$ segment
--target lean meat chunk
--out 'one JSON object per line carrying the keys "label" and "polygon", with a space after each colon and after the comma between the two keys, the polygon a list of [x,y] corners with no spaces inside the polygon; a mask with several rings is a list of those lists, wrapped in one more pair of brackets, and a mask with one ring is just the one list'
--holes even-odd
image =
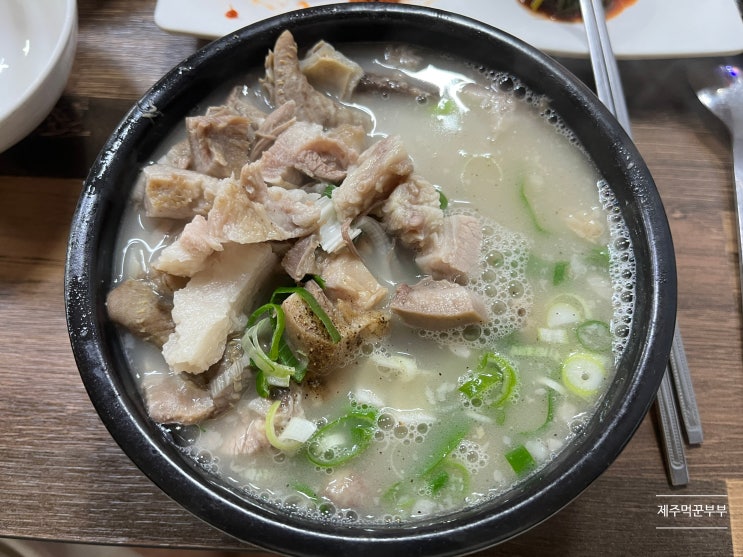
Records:
{"label": "lean meat chunk", "polygon": [[432,234],[425,246],[415,260],[418,265],[424,273],[429,274],[435,279],[446,279],[465,285],[478,266],[482,239],[482,233],[479,219],[471,215],[455,214],[445,217],[442,229]]}
{"label": "lean meat chunk", "polygon": [[427,278],[412,286],[404,284],[399,285],[390,306],[392,311],[401,318],[404,323],[411,327],[433,330],[445,330],[455,327],[487,321],[488,313],[483,301],[478,295],[461,285],[444,280],[438,281]]}

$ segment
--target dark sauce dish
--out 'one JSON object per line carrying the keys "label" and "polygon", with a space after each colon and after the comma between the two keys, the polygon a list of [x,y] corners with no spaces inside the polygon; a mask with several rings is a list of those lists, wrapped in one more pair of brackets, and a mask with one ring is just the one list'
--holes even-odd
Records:
{"label": "dark sauce dish", "polygon": [[[474,20],[441,11],[408,5],[355,3],[317,7],[264,20],[212,42],[171,70],[137,102],[108,140],[89,173],[72,222],[65,277],[66,312],[72,348],[85,387],[105,426],[132,461],[165,493],[200,519],[239,539],[282,554],[310,556],[333,555],[439,556],[467,554],[511,539],[559,511],[591,484],[618,456],[644,418],[654,400],[670,351],[676,311],[676,272],[672,241],[665,213],[651,175],[631,140],[588,88],[554,60],[512,36]],[[191,109],[239,71],[262,66],[267,52],[283,29],[290,29],[302,50],[323,38],[332,43],[395,41],[441,50],[484,67],[516,75],[530,89],[550,99],[550,105],[574,133],[615,194],[630,233],[636,260],[636,303],[630,335],[611,387],[582,434],[540,471],[495,500],[448,515],[412,523],[377,526],[317,521],[284,512],[272,505],[242,493],[202,469],[181,452],[165,430],[149,418],[114,325],[107,317],[105,298],[111,287],[118,226],[141,168]]]}

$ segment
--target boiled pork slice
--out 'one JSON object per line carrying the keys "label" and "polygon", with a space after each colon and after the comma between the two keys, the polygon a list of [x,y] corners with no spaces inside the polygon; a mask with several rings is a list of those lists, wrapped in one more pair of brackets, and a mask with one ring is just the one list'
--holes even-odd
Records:
{"label": "boiled pork slice", "polygon": [[130,279],[124,281],[111,290],[107,297],[106,304],[109,316],[113,321],[125,327],[131,332],[146,341],[161,347],[167,340],[176,327],[170,315],[173,305],[171,296],[164,295],[153,282],[145,279]]}
{"label": "boiled pork slice", "polygon": [[266,74],[262,82],[274,107],[291,100],[295,101],[297,106],[297,119],[317,123],[329,128],[344,124],[355,124],[363,126],[367,130],[371,130],[371,120],[367,114],[360,110],[343,105],[325,94],[315,89],[309,82],[306,76],[301,72],[297,50],[297,45],[291,33],[287,30],[280,35],[265,61]]}
{"label": "boiled pork slice", "polygon": [[143,376],[142,385],[144,401],[149,415],[157,423],[190,425],[197,424],[214,415],[216,407],[208,391],[194,381],[192,377],[176,372],[168,373],[150,373]]}
{"label": "boiled pork slice", "polygon": [[188,169],[191,167],[193,159],[191,152],[190,144],[186,138],[169,149],[164,158],[164,163],[169,166],[181,169]]}
{"label": "boiled pork slice", "polygon": [[193,169],[198,172],[220,178],[228,177],[239,173],[241,167],[249,161],[250,152],[255,138],[256,124],[231,107],[225,105],[208,108],[206,114],[186,118],[186,131],[193,159]]}
{"label": "boiled pork slice", "polygon": [[413,249],[420,249],[431,235],[442,227],[444,219],[439,193],[433,185],[422,177],[414,174],[407,180],[396,187],[381,207],[380,213],[385,229],[391,234],[400,238],[404,245]]}
{"label": "boiled pork slice", "polygon": [[147,216],[158,218],[189,219],[197,215],[206,215],[211,207],[215,196],[222,185],[222,181],[202,173],[161,164],[153,164],[143,168],[144,186],[145,190],[144,203]]}
{"label": "boiled pork slice", "polygon": [[332,199],[339,221],[354,218],[369,211],[372,207],[389,196],[394,189],[410,175],[413,170],[413,164],[399,136],[390,136],[377,141],[360,155],[356,166],[350,169],[346,178],[337,189],[333,190]]}
{"label": "boiled pork slice", "polygon": [[208,390],[218,412],[231,407],[239,401],[243,392],[249,385],[254,383],[250,366],[249,368],[250,359],[243,350],[240,337],[236,336],[228,341],[223,355],[219,362],[209,370],[210,378],[208,382]]}
{"label": "boiled pork slice", "polygon": [[399,285],[390,305],[391,309],[407,326],[429,330],[442,330],[474,324],[487,322],[488,313],[484,303],[480,296],[463,286],[446,280],[434,280],[428,277],[413,286],[405,284]]}
{"label": "boiled pork slice", "polygon": [[342,100],[350,97],[364,72],[361,66],[338,51],[330,44],[324,41],[319,41],[309,50],[299,64],[301,70],[313,87],[331,94]]}
{"label": "boiled pork slice", "polygon": [[482,238],[481,224],[478,218],[470,215],[454,214],[445,217],[443,226],[440,231],[433,233],[419,255],[415,259],[416,263],[424,273],[431,275],[435,279],[446,279],[465,285],[478,268]]}
{"label": "boiled pork slice", "polygon": [[282,133],[296,122],[296,103],[292,100],[281,105],[271,112],[262,122],[255,132],[256,139],[250,154],[250,160],[254,162],[259,159],[264,151],[269,148],[278,137]]}
{"label": "boiled pork slice", "polygon": [[321,125],[305,122],[296,122],[277,137],[272,146],[265,151],[259,161],[262,177],[266,183],[291,188],[299,187],[310,179],[338,184],[345,178],[348,166],[358,160],[358,152],[349,149],[345,143],[325,133]]}
{"label": "boiled pork slice", "polygon": [[320,274],[320,267],[316,257],[316,251],[320,244],[318,237],[314,234],[298,239],[284,255],[281,262],[282,267],[291,278],[299,282],[307,275]]}
{"label": "boiled pork slice", "polygon": [[163,355],[171,370],[199,374],[205,371],[222,357],[229,334],[244,326],[245,318],[243,312],[248,302],[252,300],[277,267],[278,259],[268,244],[231,244],[225,244],[223,251],[213,254],[207,267],[192,277],[185,287],[174,293],[174,306],[171,314],[176,328],[163,347]]}
{"label": "boiled pork slice", "polygon": [[348,250],[339,252],[322,259],[320,274],[324,282],[324,292],[332,300],[345,300],[362,312],[378,306],[388,295],[388,290],[379,284],[373,275],[359,258],[351,254]]}

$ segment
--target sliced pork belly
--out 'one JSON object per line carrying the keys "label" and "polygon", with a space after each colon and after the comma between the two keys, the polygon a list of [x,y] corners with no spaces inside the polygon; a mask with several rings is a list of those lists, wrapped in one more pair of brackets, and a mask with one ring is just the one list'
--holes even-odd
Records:
{"label": "sliced pork belly", "polygon": [[186,118],[186,131],[193,159],[193,169],[198,172],[220,178],[228,177],[239,172],[241,167],[249,161],[250,153],[255,136],[256,124],[234,109],[226,105],[222,106],[210,107],[204,115],[190,117]]}
{"label": "sliced pork belly", "polygon": [[431,235],[442,227],[444,220],[444,214],[440,207],[440,194],[432,184],[419,175],[412,175],[409,179],[397,186],[391,193],[382,206],[380,213],[385,229],[391,234],[400,238],[405,246],[415,249],[420,249]]}
{"label": "sliced pork belly", "polygon": [[469,278],[478,268],[482,238],[482,233],[479,219],[471,215],[456,214],[445,216],[442,229],[432,234],[425,246],[415,260],[418,265],[424,273],[429,274],[435,279],[446,279],[462,284],[466,284]]}
{"label": "sliced pork belly", "polygon": [[324,291],[331,300],[345,300],[351,303],[357,310],[366,311],[378,306],[388,295],[387,289],[382,287],[360,259],[353,255],[349,251],[346,250],[333,254],[323,259],[320,273],[325,283]]}
{"label": "sliced pork belly", "polygon": [[365,342],[383,336],[389,328],[389,317],[384,313],[376,310],[363,312],[349,308],[340,308],[333,304],[314,281],[309,281],[306,287],[334,323],[341,336],[340,342],[333,342],[324,326],[301,297],[293,293],[282,304],[285,316],[285,334],[288,342],[294,350],[308,357],[308,373],[314,375],[323,375],[348,364],[354,357],[358,356],[360,346]]}
{"label": "sliced pork belly", "polygon": [[202,173],[160,164],[145,166],[143,170],[145,193],[144,201],[146,213],[149,217],[182,219],[191,218],[196,215],[206,215],[211,207],[215,196],[222,184],[220,180]]}
{"label": "sliced pork belly", "polygon": [[107,297],[106,304],[109,316],[113,321],[125,327],[131,332],[146,341],[161,347],[176,328],[170,314],[173,306],[172,297],[161,294],[155,283],[145,279],[127,279],[110,291]]}
{"label": "sliced pork belly", "polygon": [[350,97],[364,72],[361,66],[338,51],[330,44],[324,41],[319,41],[310,49],[299,63],[300,70],[305,75],[312,86],[322,91],[328,92],[340,99],[346,99]]}
{"label": "sliced pork belly", "polygon": [[399,285],[390,306],[393,313],[400,317],[403,322],[411,327],[433,330],[443,330],[487,321],[488,313],[483,301],[478,295],[461,285],[444,280],[433,280],[429,278],[425,278],[415,285],[411,286],[404,284]]}
{"label": "sliced pork belly", "polygon": [[370,210],[375,204],[387,198],[394,189],[410,175],[413,170],[413,164],[399,136],[390,136],[377,141],[360,155],[356,166],[349,170],[347,177],[333,193],[332,198],[336,213],[340,221],[353,218]]}
{"label": "sliced pork belly", "polygon": [[277,40],[273,50],[269,52],[265,62],[266,74],[262,82],[273,105],[278,106],[290,100],[295,101],[297,106],[297,119],[317,123],[329,128],[344,124],[356,124],[371,130],[371,121],[367,114],[357,109],[345,106],[317,90],[312,86],[300,69],[296,43],[290,31],[284,31]]}
{"label": "sliced pork belly", "polygon": [[215,405],[208,391],[190,377],[178,372],[171,372],[164,374],[144,374],[142,381],[143,394],[149,416],[158,423],[190,425],[199,423],[204,420],[213,416],[216,410]]}
{"label": "sliced pork belly", "polygon": [[278,262],[269,244],[226,244],[223,251],[213,254],[206,268],[193,276],[186,286],[174,293],[174,306],[172,312],[175,330],[163,347],[163,356],[172,370],[198,374],[205,371],[222,357],[229,334],[244,324],[243,310],[248,300],[252,299],[275,270]]}
{"label": "sliced pork belly", "polygon": [[292,188],[300,186],[309,178],[319,181],[338,183],[345,178],[347,167],[358,159],[358,153],[349,149],[345,143],[323,132],[322,125],[305,122],[296,122],[277,137],[272,146],[265,151],[260,159],[261,174],[265,182],[269,184]]}

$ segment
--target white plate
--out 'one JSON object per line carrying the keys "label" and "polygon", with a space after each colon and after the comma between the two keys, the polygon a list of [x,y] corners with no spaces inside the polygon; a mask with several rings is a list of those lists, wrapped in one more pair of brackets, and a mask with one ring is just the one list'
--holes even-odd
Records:
{"label": "white plate", "polygon": [[[743,51],[743,24],[735,0],[639,0],[608,21],[609,31],[616,56],[620,58],[666,58],[734,54]],[[163,29],[169,32],[216,38],[259,20],[281,13],[306,7],[336,3],[332,0],[158,0],[155,11],[155,22]],[[575,56],[587,56],[587,45],[582,24],[555,22],[533,14],[516,0],[404,0],[408,4],[423,5],[463,14],[490,24],[516,36],[538,48],[556,55]],[[232,9],[238,16],[230,18],[226,14]]]}
{"label": "white plate", "polygon": [[62,93],[69,76],[75,54],[77,31],[77,6],[75,0],[36,1],[22,0],[0,0],[0,153],[27,135],[47,116]]}

